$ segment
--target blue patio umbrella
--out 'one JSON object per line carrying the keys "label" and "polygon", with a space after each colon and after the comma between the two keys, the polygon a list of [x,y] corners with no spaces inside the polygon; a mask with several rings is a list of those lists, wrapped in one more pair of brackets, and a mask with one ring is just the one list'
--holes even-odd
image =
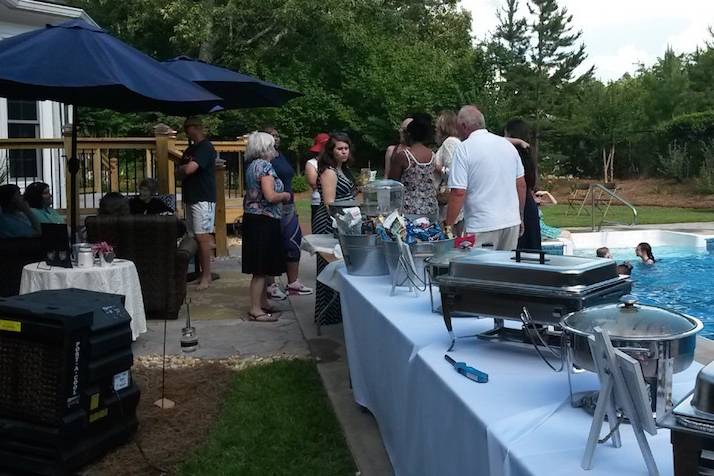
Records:
{"label": "blue patio umbrella", "polygon": [[[221,99],[203,88],[168,71],[162,64],[110,35],[102,29],[81,20],[73,20],[57,25],[48,25],[44,28],[15,36],[0,41],[0,97],[31,100],[51,100],[74,105],[71,157],[67,164],[71,175],[69,196],[74,200],[77,192],[76,176],[79,166],[76,148],[76,127],[78,120],[77,106],[106,108],[122,112],[156,111],[176,115],[184,115],[204,113],[220,109]],[[76,213],[71,214],[72,239],[76,238],[77,224]]]}
{"label": "blue patio umbrella", "polygon": [[302,93],[284,88],[270,82],[261,80],[239,72],[217,66],[185,56],[180,56],[162,63],[168,70],[183,78],[191,81],[219,96],[223,99],[222,106],[227,109],[262,107],[276,107],[281,106],[290,100],[299,97]]}

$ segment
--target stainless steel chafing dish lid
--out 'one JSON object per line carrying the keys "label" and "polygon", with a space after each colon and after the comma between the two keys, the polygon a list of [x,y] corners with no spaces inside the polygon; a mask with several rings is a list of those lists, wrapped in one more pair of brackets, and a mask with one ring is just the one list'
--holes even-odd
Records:
{"label": "stainless steel chafing dish lid", "polygon": [[448,268],[451,262],[452,261],[459,258],[463,258],[471,256],[477,256],[486,253],[493,253],[493,251],[479,248],[473,249],[458,249],[454,248],[454,249],[442,254],[433,256],[428,259],[428,264],[435,267],[444,268]]}
{"label": "stainless steel chafing dish lid", "polygon": [[563,328],[576,334],[583,335],[592,335],[596,326],[606,330],[612,339],[622,338],[641,341],[649,340],[662,341],[681,338],[701,330],[701,322],[679,313],[663,308],[648,305],[638,304],[633,296],[628,295],[621,298],[622,304],[608,304],[589,307],[565,316],[562,321]]}
{"label": "stainless steel chafing dish lid", "polygon": [[700,370],[697,376],[691,404],[694,408],[702,412],[708,413],[710,418],[714,421],[714,361]]}
{"label": "stainless steel chafing dish lid", "polygon": [[516,261],[516,253],[508,251],[492,251],[485,253],[473,254],[466,257],[456,258],[451,261],[449,272],[445,279],[452,282],[465,281],[486,282],[519,285],[558,287],[590,286],[619,278],[615,261],[606,259],[556,255],[541,256],[537,253],[520,253],[520,261]]}

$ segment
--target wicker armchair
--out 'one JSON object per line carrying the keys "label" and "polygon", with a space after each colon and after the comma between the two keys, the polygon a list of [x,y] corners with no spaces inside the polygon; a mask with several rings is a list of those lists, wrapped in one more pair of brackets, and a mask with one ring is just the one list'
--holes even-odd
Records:
{"label": "wicker armchair", "polygon": [[130,216],[90,216],[85,220],[89,242],[105,241],[113,246],[117,257],[130,260],[135,263],[140,279],[146,315],[148,319],[176,319],[183,303],[186,293],[186,276],[189,261],[196,252],[195,240],[186,236],[177,244],[178,219],[174,216],[142,215]]}
{"label": "wicker armchair", "polygon": [[46,255],[44,246],[41,238],[13,238],[13,239],[0,239],[0,263],[2,263],[2,270],[0,273],[0,297],[5,297],[14,296],[19,294],[22,271],[23,267],[28,264],[44,260]]}

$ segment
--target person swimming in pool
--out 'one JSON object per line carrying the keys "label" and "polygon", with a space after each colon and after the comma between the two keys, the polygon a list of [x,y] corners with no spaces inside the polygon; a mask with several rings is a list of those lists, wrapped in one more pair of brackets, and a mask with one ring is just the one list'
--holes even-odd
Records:
{"label": "person swimming in pool", "polygon": [[612,259],[612,256],[608,247],[601,247],[596,250],[596,255],[599,259],[600,258]]}
{"label": "person swimming in pool", "polygon": [[[631,275],[632,270],[632,266],[629,261],[625,261],[622,263],[617,265],[617,270],[618,274],[625,275]],[[613,259],[612,255],[610,252],[609,248],[605,247],[601,247],[596,250],[596,255],[598,258]]]}
{"label": "person swimming in pool", "polygon": [[635,250],[636,255],[641,259],[644,264],[651,265],[655,264],[656,260],[652,252],[651,245],[645,242],[641,242],[643,243],[638,244]]}

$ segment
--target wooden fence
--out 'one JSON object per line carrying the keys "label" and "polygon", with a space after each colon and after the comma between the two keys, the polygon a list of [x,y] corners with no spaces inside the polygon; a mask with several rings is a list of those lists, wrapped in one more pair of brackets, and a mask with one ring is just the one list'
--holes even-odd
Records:
{"label": "wooden fence", "polygon": [[[120,192],[126,195],[138,194],[138,185],[145,178],[155,178],[159,185],[159,193],[173,195],[180,206],[181,183],[175,179],[173,157],[182,153],[189,146],[186,141],[177,140],[173,132],[158,126],[154,137],[102,138],[78,138],[77,152],[80,163],[77,182],[78,190],[74,201],[68,197],[69,181],[66,165],[72,141],[68,130],[62,138],[36,139],[0,139],[0,183],[16,183],[21,189],[35,181],[48,182],[53,195],[54,207],[67,216],[75,212],[79,217],[95,214],[102,196],[109,192]],[[226,224],[234,222],[242,216],[244,139],[232,141],[216,141],[212,143],[225,165],[216,169],[217,202],[216,209],[216,233],[217,255],[227,256]],[[182,213],[182,207],[177,206],[177,212]]]}

